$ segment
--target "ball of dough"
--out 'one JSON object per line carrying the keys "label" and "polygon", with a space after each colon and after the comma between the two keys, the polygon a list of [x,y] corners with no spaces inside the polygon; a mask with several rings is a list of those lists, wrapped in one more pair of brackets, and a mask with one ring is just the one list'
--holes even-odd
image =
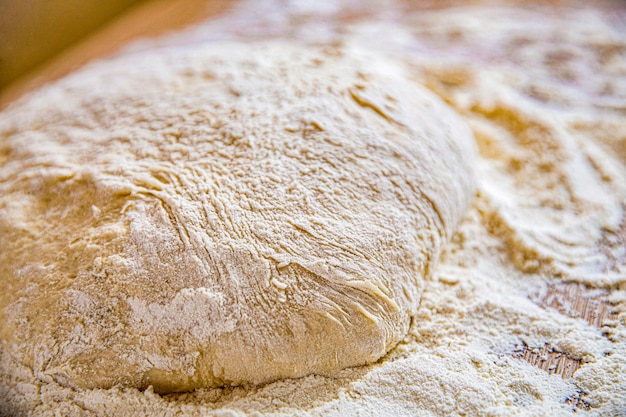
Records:
{"label": "ball of dough", "polygon": [[400,66],[374,55],[353,50],[305,48],[285,42],[251,45],[215,44],[126,55],[89,67],[30,96],[3,113],[0,120],[0,279],[5,287],[0,297],[2,353],[32,369],[33,376],[80,388],[104,388],[120,385],[170,392],[230,384],[253,384],[316,373],[330,376],[343,368],[375,362],[403,339],[416,312],[423,283],[473,195],[473,135],[453,113],[432,94],[409,79]]}

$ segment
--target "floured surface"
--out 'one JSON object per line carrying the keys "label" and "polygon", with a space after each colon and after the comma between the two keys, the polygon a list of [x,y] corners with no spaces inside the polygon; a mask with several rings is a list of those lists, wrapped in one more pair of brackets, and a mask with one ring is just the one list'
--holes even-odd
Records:
{"label": "floured surface", "polygon": [[[181,43],[217,38],[224,27],[246,27],[229,36],[244,38],[272,30],[272,36],[295,36],[319,43],[338,41],[377,49],[404,59],[416,78],[449,102],[473,128],[480,151],[477,198],[460,225],[431,281],[427,282],[414,325],[405,341],[375,365],[344,370],[338,377],[311,376],[259,386],[200,390],[191,393],[159,396],[150,389],[71,390],[52,382],[35,382],[29,374],[2,383],[4,398],[11,398],[10,406],[39,415],[52,410],[71,415],[237,415],[241,414],[290,415],[574,415],[575,409],[569,398],[579,393],[589,408],[577,410],[576,415],[620,415],[626,413],[625,253],[621,232],[624,198],[626,67],[623,15],[576,9],[531,11],[525,9],[473,7],[414,13],[387,13],[389,20],[363,21],[329,3],[314,10],[293,2],[284,15],[246,26],[246,10],[168,42]],[[584,321],[535,304],[533,296],[550,285],[576,281],[608,292],[615,318],[599,330]],[[512,356],[520,343],[539,348],[547,343],[582,363],[571,379],[564,380]],[[334,15],[350,17],[351,23],[332,24]],[[319,19],[329,23],[323,31],[320,27]]]}

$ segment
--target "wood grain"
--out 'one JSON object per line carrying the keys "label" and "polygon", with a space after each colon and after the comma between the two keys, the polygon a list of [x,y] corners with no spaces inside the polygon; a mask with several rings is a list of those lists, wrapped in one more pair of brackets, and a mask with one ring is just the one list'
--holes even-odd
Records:
{"label": "wood grain", "polygon": [[551,374],[555,374],[559,375],[565,379],[571,378],[576,371],[581,367],[580,360],[571,358],[564,354],[555,350],[555,348],[549,343],[539,347],[530,347],[524,343],[517,348],[513,353],[513,357],[522,359],[534,366]]}
{"label": "wood grain", "polygon": [[[584,320],[590,325],[599,329],[609,322],[617,319],[619,313],[611,304],[609,299],[610,291],[603,289],[595,289],[581,283],[559,283],[549,285],[544,295],[534,295],[530,297],[536,304],[544,308],[555,310],[568,317]],[[518,347],[513,353],[513,357],[521,359],[551,374],[556,374],[566,379],[571,378],[581,364],[579,359],[566,356],[562,353],[555,350],[549,342],[541,346],[528,346],[524,344]],[[602,239],[598,242],[597,251],[606,258],[605,271],[619,271],[620,266],[624,263],[623,254],[626,247],[626,216],[616,230],[605,230]],[[584,407],[584,402],[580,395],[576,403]],[[625,206],[622,211],[626,213]]]}
{"label": "wood grain", "polygon": [[[609,320],[617,319],[617,313],[609,302],[609,291],[593,289],[579,283],[564,283],[549,286],[544,296],[536,297],[531,297],[535,303],[544,308],[553,309],[566,316],[585,320],[592,326],[600,328]],[[529,346],[524,343],[517,347],[513,353],[513,357],[525,360],[532,365],[549,373],[559,375],[565,379],[571,378],[576,371],[581,367],[580,359],[570,357],[554,348],[549,342],[541,346]]]}
{"label": "wood grain", "polygon": [[577,283],[563,283],[549,286],[546,294],[542,297],[533,299],[541,307],[553,309],[566,316],[573,318],[578,318],[586,321],[592,326],[600,328],[609,320],[613,320],[617,318],[617,313],[612,307],[609,301],[609,292],[605,290],[601,290],[590,288],[583,284]]}
{"label": "wood grain", "polygon": [[[548,286],[548,290],[541,296],[531,297],[535,303],[544,308],[555,310],[566,316],[587,321],[590,325],[600,329],[606,322],[617,318],[617,313],[609,303],[609,291],[594,289],[579,283],[561,283]],[[580,359],[571,357],[559,351],[549,343],[539,346],[529,346],[523,343],[513,351],[512,356],[525,361],[534,366],[549,373],[558,375],[565,379],[570,379],[581,366]],[[566,403],[579,410],[590,410],[590,405],[585,399],[585,395],[582,391],[578,391],[566,399]]]}
{"label": "wood grain", "polygon": [[[610,291],[592,288],[582,283],[559,283],[549,285],[545,294],[531,296],[532,300],[541,307],[554,310],[568,317],[584,320],[590,325],[599,329],[609,322],[618,318],[618,312],[611,304],[609,299]],[[513,351],[512,356],[525,361],[551,374],[559,375],[565,379],[570,379],[581,366],[580,359],[570,357],[556,350],[550,343],[546,343],[542,346],[529,346],[523,343]],[[623,255],[626,245],[626,218],[625,216],[617,230],[605,230],[603,237],[597,245],[598,252],[606,258],[605,271],[619,271],[620,265],[624,264]],[[585,399],[585,395],[582,391],[578,391],[573,395],[567,398],[565,402],[578,410],[590,410],[591,406]],[[626,207],[622,208],[626,214]]]}

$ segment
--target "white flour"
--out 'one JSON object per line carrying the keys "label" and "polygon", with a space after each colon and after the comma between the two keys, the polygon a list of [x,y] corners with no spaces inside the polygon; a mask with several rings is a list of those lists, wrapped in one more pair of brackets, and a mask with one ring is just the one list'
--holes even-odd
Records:
{"label": "white flour", "polygon": [[[626,411],[626,265],[623,209],[626,192],[626,41],[622,14],[611,15],[589,9],[539,10],[476,7],[407,13],[390,12],[374,21],[367,17],[339,23],[327,16],[349,16],[349,6],[336,11],[330,3],[318,13],[294,1],[281,9],[272,3],[267,9],[285,11],[249,25],[245,4],[238,13],[161,43],[190,43],[222,37],[246,39],[266,32],[271,37],[295,37],[319,44],[340,41],[347,45],[362,45],[404,59],[416,79],[445,99],[473,128],[479,150],[477,196],[447,247],[433,278],[426,283],[414,324],[403,342],[374,365],[345,369],[338,377],[308,376],[298,379],[287,379],[261,386],[202,389],[189,393],[160,396],[149,389],[73,390],[51,381],[36,381],[26,368],[0,380],[0,408],[8,415],[94,415],[227,416],[250,415],[404,415],[433,416],[464,415],[625,415]],[[601,329],[532,302],[548,286],[568,282],[580,282],[609,293],[615,318]],[[521,344],[538,348],[547,343],[583,364],[570,380],[549,374],[512,355]],[[567,399],[581,393],[589,410],[576,409]],[[226,26],[244,28],[220,34]],[[0,369],[8,369],[9,363],[0,363]]]}

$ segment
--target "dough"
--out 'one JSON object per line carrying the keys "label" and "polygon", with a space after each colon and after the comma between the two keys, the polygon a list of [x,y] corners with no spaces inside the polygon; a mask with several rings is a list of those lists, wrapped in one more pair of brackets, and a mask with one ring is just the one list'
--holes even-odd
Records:
{"label": "dough", "polygon": [[253,384],[314,373],[330,375],[344,368],[375,362],[405,337],[418,305],[422,286],[473,195],[473,141],[469,129],[433,95],[412,81],[398,65],[360,51],[331,48],[309,51],[283,41],[246,46],[231,44],[198,46],[122,56],[87,68],[21,101],[3,114],[0,123],[0,273],[4,287],[0,300],[2,353],[31,368],[35,377],[81,388],[107,388],[118,384],[167,392],[230,384]]}

